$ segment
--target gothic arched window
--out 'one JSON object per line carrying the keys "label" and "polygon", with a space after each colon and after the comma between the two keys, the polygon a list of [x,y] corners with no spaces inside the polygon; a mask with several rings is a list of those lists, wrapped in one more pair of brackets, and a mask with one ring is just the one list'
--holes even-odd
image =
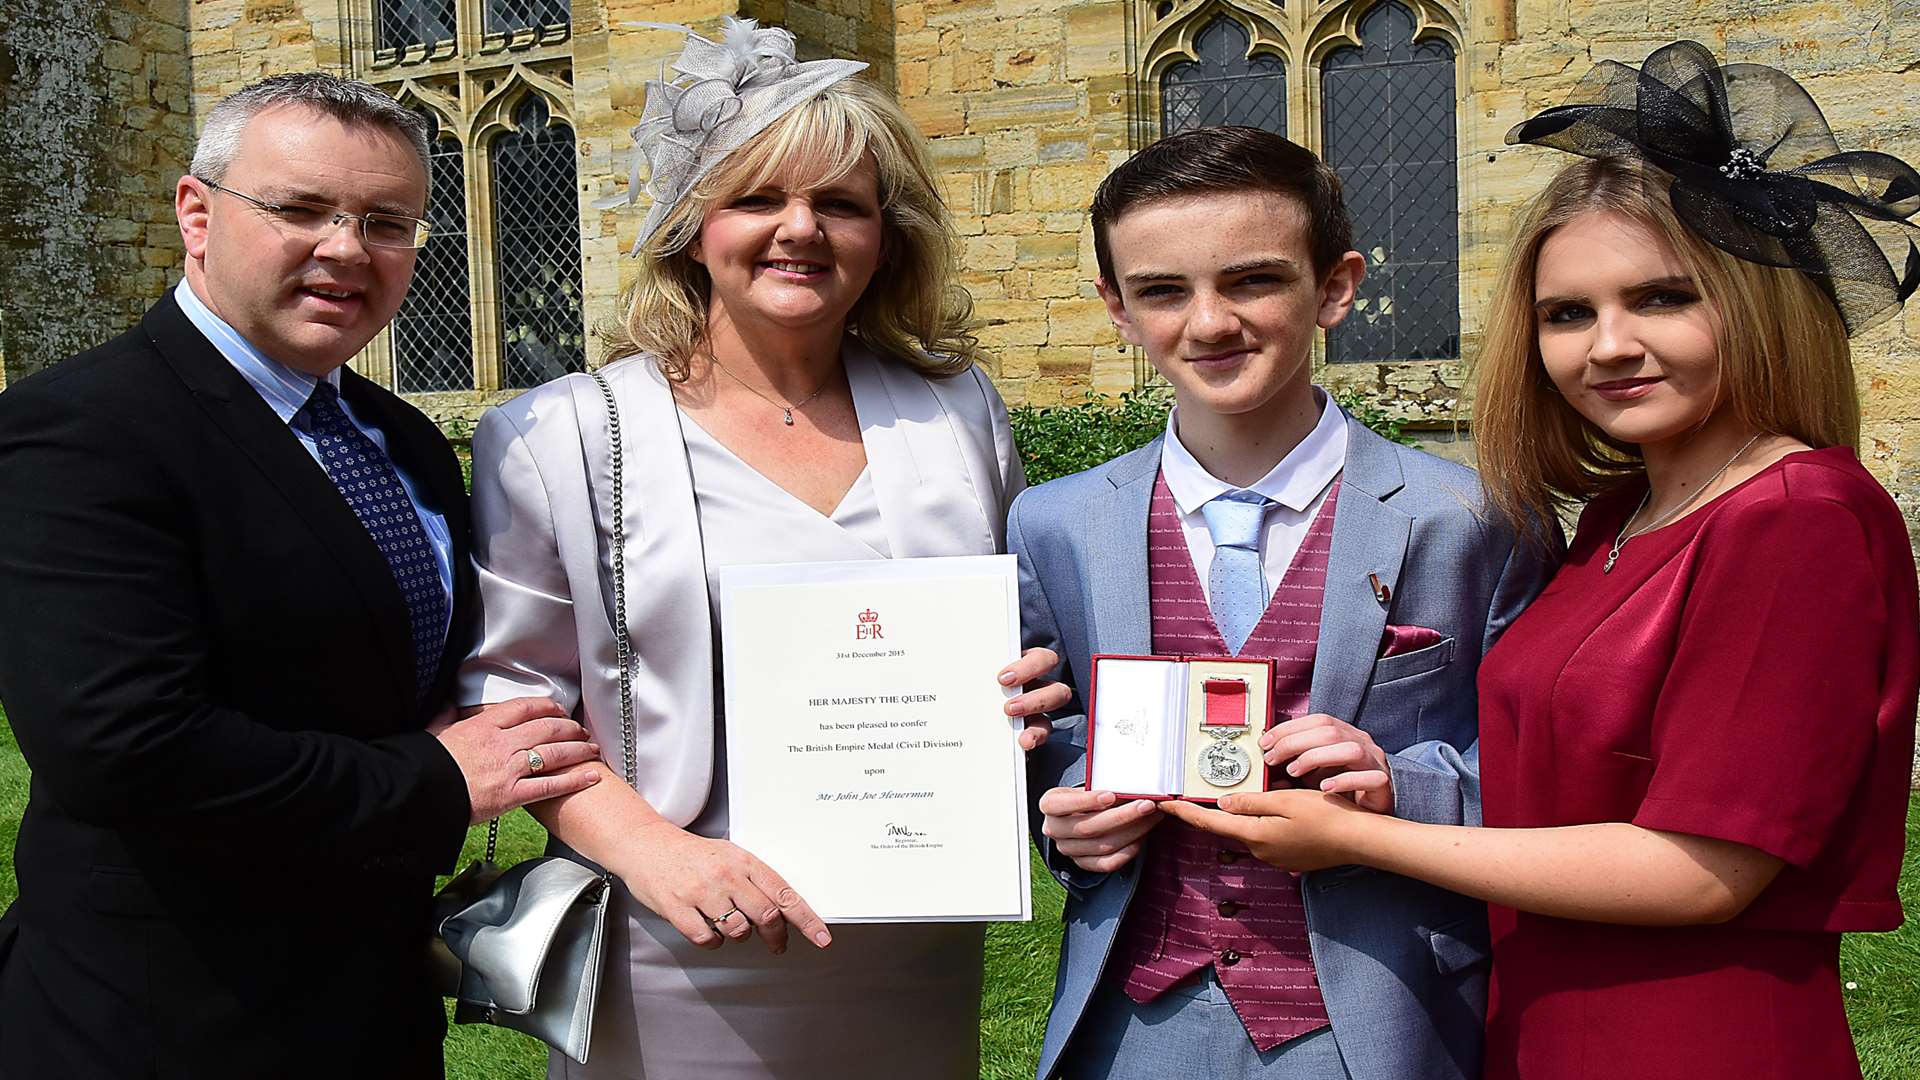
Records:
{"label": "gothic arched window", "polygon": [[568,24],[571,17],[571,6],[569,0],[486,0],[484,21],[486,33],[494,34],[529,28]]}
{"label": "gothic arched window", "polygon": [[503,388],[529,388],[585,366],[580,218],[576,182],[574,130],[564,123],[551,123],[548,107],[539,94],[529,93],[513,112],[514,130],[498,133],[490,143]]}
{"label": "gothic arched window", "polygon": [[1394,0],[1385,0],[1366,15],[1357,27],[1363,46],[1335,49],[1323,62],[1324,159],[1338,172],[1355,229],[1357,249],[1367,258],[1367,275],[1353,314],[1327,337],[1329,362],[1453,359],[1459,358],[1459,242],[1454,51],[1444,40],[1413,41],[1416,24],[1412,12]]}
{"label": "gothic arched window", "polygon": [[455,38],[455,0],[375,0],[375,48],[380,49],[404,49],[409,45],[434,43]]}
{"label": "gothic arched window", "polygon": [[1284,135],[1287,128],[1286,68],[1281,58],[1265,53],[1249,56],[1251,36],[1237,20],[1223,14],[1215,16],[1194,38],[1194,49],[1200,60],[1174,63],[1162,74],[1162,133],[1168,134],[1200,127],[1225,124],[1249,125]]}
{"label": "gothic arched window", "polygon": [[418,254],[412,286],[393,324],[393,353],[396,387],[402,393],[474,389],[464,152],[455,137],[441,134],[432,115],[426,113],[430,126],[431,188],[427,216],[432,226],[427,246]]}

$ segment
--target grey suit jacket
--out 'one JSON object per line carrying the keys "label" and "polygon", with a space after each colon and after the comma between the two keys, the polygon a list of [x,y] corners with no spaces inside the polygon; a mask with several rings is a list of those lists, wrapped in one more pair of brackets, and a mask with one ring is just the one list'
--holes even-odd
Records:
{"label": "grey suit jacket", "polygon": [[[1358,725],[1389,753],[1397,816],[1437,823],[1479,823],[1476,671],[1487,648],[1544,585],[1556,560],[1480,511],[1479,481],[1468,469],[1389,442],[1348,418],[1348,454],[1336,510],[1310,707]],[[1485,910],[1479,902],[1414,880],[1366,868],[1344,867],[1307,874],[1302,884],[1311,946],[1339,1050],[1356,1080],[1479,1077],[1488,947]],[[1049,742],[1029,757],[1033,797],[1054,787],[1084,782],[1085,720],[1082,695],[1092,654],[1151,652],[1146,521],[1162,448],[1159,440],[1099,467],[1025,491],[1009,511],[1009,545],[1019,559],[1024,645],[1053,647],[1063,658],[1061,678],[1076,691]],[[1085,873],[1055,853],[1039,832],[1036,806],[1034,831],[1051,868],[1070,891],[1055,996],[1039,1063],[1040,1078],[1051,1076],[1099,980],[1138,878],[1138,861],[1108,876]],[[1441,644],[1382,660],[1376,656],[1387,623],[1430,627],[1442,633]],[[1378,601],[1369,574],[1388,587],[1390,602]]]}

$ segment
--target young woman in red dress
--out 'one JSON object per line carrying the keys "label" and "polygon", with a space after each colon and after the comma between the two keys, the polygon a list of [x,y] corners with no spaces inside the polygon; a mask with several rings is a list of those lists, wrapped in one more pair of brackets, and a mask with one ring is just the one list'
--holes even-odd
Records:
{"label": "young woman in red dress", "polygon": [[[1920,209],[1920,174],[1886,155],[1852,155],[1788,174],[1833,146],[1810,99],[1784,74],[1750,66],[1720,69],[1703,47],[1683,42],[1655,53],[1640,70],[1604,64],[1583,88],[1586,104],[1548,111],[1509,136],[1590,155],[1553,180],[1519,227],[1486,331],[1475,409],[1476,447],[1491,502],[1520,523],[1549,521],[1564,501],[1588,502],[1560,574],[1485,657],[1479,678],[1484,828],[1430,826],[1359,810],[1347,798],[1300,789],[1226,798],[1218,811],[1170,807],[1248,841],[1257,855],[1296,871],[1356,862],[1488,900],[1495,945],[1485,1074],[1492,1078],[1684,1077],[1688,1080],[1859,1077],[1837,972],[1840,932],[1894,929],[1920,674],[1920,612],[1912,546],[1900,511],[1855,457],[1860,414],[1847,338],[1897,309],[1914,284],[1900,279],[1851,214],[1898,221]],[[1386,776],[1352,771],[1320,785],[1325,793],[1383,787]]]}

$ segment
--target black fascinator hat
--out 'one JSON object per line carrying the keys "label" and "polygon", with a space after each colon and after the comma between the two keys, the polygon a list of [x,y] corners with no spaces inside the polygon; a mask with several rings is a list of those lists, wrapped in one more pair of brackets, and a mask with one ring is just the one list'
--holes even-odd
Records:
{"label": "black fascinator hat", "polygon": [[1704,240],[1744,260],[1804,271],[1830,295],[1852,336],[1893,314],[1920,283],[1920,252],[1909,235],[1904,270],[1897,275],[1892,260],[1863,223],[1884,223],[1901,233],[1917,227],[1910,219],[1920,210],[1920,173],[1891,154],[1840,150],[1816,104],[1804,89],[1783,71],[1756,64],[1718,65],[1707,47],[1682,40],[1655,51],[1638,70],[1613,61],[1600,62],[1578,85],[1566,104],[1541,113],[1510,130],[1506,143],[1532,143],[1591,157],[1638,157],[1673,177],[1668,195],[1679,219]]}

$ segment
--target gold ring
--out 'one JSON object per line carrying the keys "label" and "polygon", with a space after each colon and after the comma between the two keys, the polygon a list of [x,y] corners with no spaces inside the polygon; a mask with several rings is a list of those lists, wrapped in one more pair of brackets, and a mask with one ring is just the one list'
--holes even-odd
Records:
{"label": "gold ring", "polygon": [[529,748],[526,752],[527,767],[530,775],[540,773],[545,765],[544,759],[537,750]]}

